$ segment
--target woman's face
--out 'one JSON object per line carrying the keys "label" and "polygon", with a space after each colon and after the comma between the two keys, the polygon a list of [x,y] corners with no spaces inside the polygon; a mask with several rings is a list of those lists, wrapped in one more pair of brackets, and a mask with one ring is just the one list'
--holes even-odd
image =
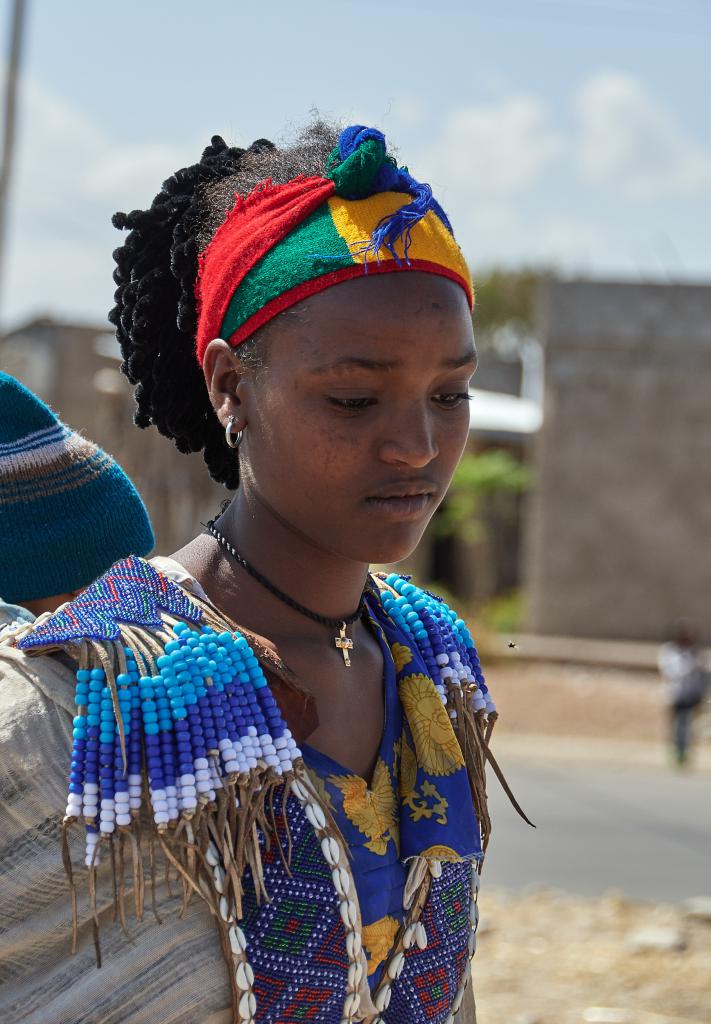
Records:
{"label": "woman's face", "polygon": [[256,374],[247,371],[236,386],[239,404],[228,410],[217,402],[222,419],[234,413],[245,430],[240,452],[241,488],[318,548],[354,561],[369,563],[397,562],[414,550],[426,526],[444,496],[467,439],[469,423],[468,386],[476,364],[470,309],[460,287],[444,278],[423,272],[373,275],[331,287],[296,306],[292,315],[275,320],[267,333],[267,366]]}

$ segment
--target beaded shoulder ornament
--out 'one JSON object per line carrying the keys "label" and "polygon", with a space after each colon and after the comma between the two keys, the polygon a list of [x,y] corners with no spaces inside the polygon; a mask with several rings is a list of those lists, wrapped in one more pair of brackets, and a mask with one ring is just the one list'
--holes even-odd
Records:
{"label": "beaded shoulder ornament", "polygon": [[[287,1006],[298,1006],[298,981],[266,985],[258,971],[259,936],[269,924],[270,887],[298,873],[297,859],[309,858],[309,878],[320,872],[329,882],[310,943],[319,928],[334,950],[328,984],[319,994],[323,1021],[360,1020],[367,994],[357,898],[342,837],[307,774],[300,753],[247,638],[142,558],[130,557],[119,562],[75,600],[16,639],[16,646],[29,654],[64,649],[78,661],[71,773],[63,829],[64,859],[72,891],[76,937],[76,894],[66,832],[79,821],[85,825],[89,891],[96,906],[96,870],[103,850],[118,847],[123,871],[125,845],[130,846],[136,912],[142,913],[144,883],[140,855],[141,815],[151,816],[153,837],[182,881],[186,904],[193,893],[206,901],[218,925],[228,966],[235,1022],[292,1020]],[[442,600],[414,586],[406,576],[376,576],[384,611],[420,653],[451,720],[464,754],[484,848],[490,832],[483,776],[489,737],[496,715],[467,626]],[[413,954],[427,946],[425,927],[428,894],[443,886],[442,863],[434,857],[416,857],[409,865],[405,919],[372,1002],[382,1021],[410,1020],[403,997],[387,1012],[398,977],[405,986]],[[471,936],[467,952],[473,955],[479,863],[445,865],[471,873],[470,910],[463,908]],[[462,964],[453,998],[425,1019],[445,1022],[461,1001],[469,974]],[[267,1008],[279,985],[283,1003]],[[98,918],[93,920],[98,953]]]}

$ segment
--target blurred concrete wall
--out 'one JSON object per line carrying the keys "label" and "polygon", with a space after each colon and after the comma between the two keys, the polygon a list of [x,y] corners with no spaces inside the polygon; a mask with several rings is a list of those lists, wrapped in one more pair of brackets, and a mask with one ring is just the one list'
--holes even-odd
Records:
{"label": "blurred concrete wall", "polygon": [[676,617],[687,616],[697,623],[707,644],[711,638],[711,288],[701,286],[574,282],[553,282],[543,286],[539,328],[545,343],[545,389],[544,422],[536,447],[537,487],[530,500],[526,542],[526,574],[530,595],[530,629],[542,633],[615,638],[664,639]]}

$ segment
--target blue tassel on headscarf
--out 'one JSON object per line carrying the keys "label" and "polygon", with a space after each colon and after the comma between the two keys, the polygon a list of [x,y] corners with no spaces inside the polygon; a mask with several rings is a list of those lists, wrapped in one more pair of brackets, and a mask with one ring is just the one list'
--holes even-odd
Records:
{"label": "blue tassel on headscarf", "polygon": [[[407,193],[414,197],[412,201],[380,221],[368,242],[364,244],[362,251],[364,260],[370,252],[377,259],[381,248],[385,248],[399,265],[403,259],[407,264],[412,229],[430,210],[434,211],[449,231],[453,234],[448,218],[433,196],[431,187],[414,179],[406,168],[398,168],[392,158],[388,157],[385,136],[379,130],[360,125],[351,125],[340,134],[337,150],[342,164],[356,156],[360,147],[367,142],[377,142],[382,153],[380,166],[367,193],[373,195],[390,191]],[[402,258],[396,250],[397,242],[402,242]],[[356,198],[365,198],[362,194]]]}

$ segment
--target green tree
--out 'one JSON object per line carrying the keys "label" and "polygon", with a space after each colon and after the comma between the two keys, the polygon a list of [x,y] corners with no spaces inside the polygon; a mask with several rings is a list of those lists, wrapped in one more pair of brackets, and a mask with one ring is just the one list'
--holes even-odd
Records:
{"label": "green tree", "polygon": [[446,499],[433,524],[435,534],[440,537],[453,536],[466,542],[476,542],[487,538],[487,529],[484,513],[486,502],[499,493],[506,492],[522,493],[531,486],[533,478],[532,471],[506,449],[491,449],[478,454],[467,453],[463,456],[456,470]]}

